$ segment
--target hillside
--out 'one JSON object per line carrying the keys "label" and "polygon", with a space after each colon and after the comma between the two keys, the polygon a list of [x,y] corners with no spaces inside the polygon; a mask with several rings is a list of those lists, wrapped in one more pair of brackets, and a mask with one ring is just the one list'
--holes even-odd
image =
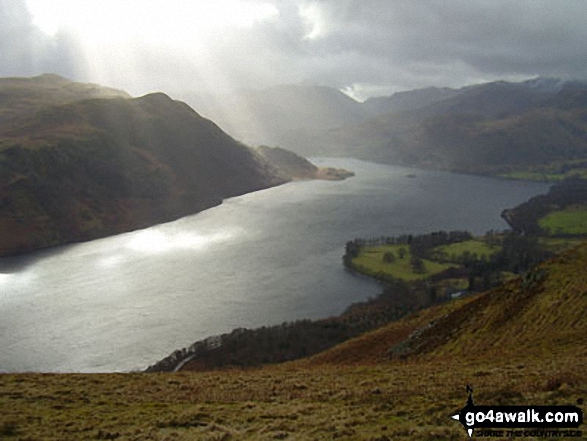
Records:
{"label": "hillside", "polygon": [[555,356],[573,354],[579,358],[587,356],[587,322],[583,319],[587,313],[587,276],[583,270],[587,261],[587,244],[583,244],[538,266],[523,276],[482,294],[428,309],[354,340],[345,343],[310,360],[310,363],[372,363],[387,360],[413,358],[428,360],[449,357],[478,359],[482,362],[493,357],[514,358],[535,357],[549,359]]}
{"label": "hillside", "polygon": [[[225,198],[265,188],[286,182],[272,165],[248,148],[226,134],[212,122],[203,118],[187,105],[160,93],[137,98],[94,98],[62,104],[42,106],[0,121],[0,256],[54,245],[106,236],[171,220],[217,205]],[[54,103],[52,88],[46,95],[27,87],[31,80],[9,80],[25,84],[23,93],[39,94],[35,101]],[[62,79],[50,77],[48,82],[56,82],[67,90],[87,89],[85,85],[77,86]]]}
{"label": "hillside", "polygon": [[424,310],[309,359],[260,369],[215,371],[199,373],[150,374],[56,375],[20,374],[0,375],[0,434],[17,439],[75,439],[86,438],[136,440],[143,439],[212,439],[420,440],[424,439],[453,440],[465,439],[463,428],[450,417],[466,403],[466,384],[474,387],[476,404],[523,405],[578,405],[584,409],[584,398],[587,393],[587,323],[584,319],[587,308],[587,275],[583,272],[587,262],[587,243],[540,265],[527,276],[485,293]]}
{"label": "hillside", "polygon": [[362,104],[362,108],[370,115],[379,115],[402,111],[411,111],[426,107],[439,102],[444,101],[463,93],[464,89],[458,89],[430,87],[428,88],[399,92],[389,96],[377,97],[369,98]]}
{"label": "hillside", "polygon": [[323,168],[316,166],[306,159],[288,150],[278,147],[259,146],[256,150],[259,154],[271,164],[278,168],[281,175],[283,175],[284,179],[291,180],[319,179],[326,180],[342,180],[354,176],[354,172],[346,170],[329,167]]}
{"label": "hillside", "polygon": [[297,85],[282,85],[260,90],[243,90],[228,94],[195,94],[187,92],[179,92],[175,94],[205,116],[217,122],[220,127],[236,138],[253,145],[278,145],[306,156],[316,155],[317,151],[311,140],[323,130],[361,121],[367,116],[360,103],[333,88],[322,86],[299,84]]}
{"label": "hillside", "polygon": [[54,74],[46,74],[29,78],[16,77],[6,78],[0,78],[0,122],[25,114],[35,112],[41,107],[71,103],[81,100],[95,98],[130,98],[130,95],[123,91],[95,84],[73,82]]}
{"label": "hillside", "polygon": [[549,86],[538,87],[537,83],[492,83],[467,88],[455,96],[431,104],[414,111],[401,111],[377,116],[356,124],[330,130],[315,140],[315,145],[325,151],[381,162],[493,175],[524,171],[534,171],[555,164],[568,170],[575,164],[580,170],[584,166],[576,162],[587,158],[587,127],[585,120],[587,109],[584,97],[587,90],[585,83],[553,83]]}
{"label": "hillside", "polygon": [[469,86],[458,89],[429,88],[400,92],[390,96],[371,98],[361,103],[332,88],[304,85],[281,86],[263,90],[254,90],[219,96],[209,95],[179,94],[185,100],[234,136],[254,144],[278,145],[305,156],[347,156],[384,163],[522,178],[557,179],[559,174],[584,173],[585,167],[581,161],[587,158],[587,84],[544,77],[517,83],[501,81]]}

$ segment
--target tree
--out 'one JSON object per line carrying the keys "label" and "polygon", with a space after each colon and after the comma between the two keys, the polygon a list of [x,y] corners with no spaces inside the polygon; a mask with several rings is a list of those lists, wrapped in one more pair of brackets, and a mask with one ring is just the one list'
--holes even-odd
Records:
{"label": "tree", "polygon": [[398,253],[400,259],[403,259],[405,257],[406,253],[406,249],[402,247],[403,248],[399,248]]}
{"label": "tree", "polygon": [[424,263],[422,259],[416,256],[412,256],[410,263],[412,267],[412,270],[417,273],[423,273],[426,271]]}
{"label": "tree", "polygon": [[468,284],[468,291],[474,291],[475,289],[475,277],[472,273],[469,277]]}
{"label": "tree", "polygon": [[392,252],[386,252],[383,256],[383,262],[388,263],[393,263],[396,259],[395,254]]}

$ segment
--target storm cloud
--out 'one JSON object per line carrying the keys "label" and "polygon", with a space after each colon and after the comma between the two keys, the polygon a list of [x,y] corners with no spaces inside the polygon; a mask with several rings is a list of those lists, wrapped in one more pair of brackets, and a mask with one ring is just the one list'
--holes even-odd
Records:
{"label": "storm cloud", "polygon": [[[107,47],[86,39],[74,28],[62,28],[52,36],[44,32],[36,25],[25,0],[0,0],[0,75],[31,75],[47,72],[59,73],[74,79],[101,82],[137,93],[158,89],[169,91],[262,87],[285,83],[309,82],[337,87],[361,98],[432,85],[457,87],[473,83],[500,79],[517,80],[539,76],[574,78],[587,78],[587,26],[583,23],[587,13],[587,2],[580,0],[551,1],[539,0],[452,0],[438,1],[416,0],[320,0],[312,1],[274,0],[244,1],[265,6],[270,13],[247,26],[224,28],[215,34],[190,34],[198,27],[178,24],[175,39],[162,37],[155,42],[138,34],[128,40],[110,41]],[[168,1],[161,10],[161,20],[185,19],[186,12]],[[133,22],[141,22],[141,9],[133,12]],[[210,1],[194,2],[200,9],[208,8]],[[189,12],[197,16],[197,9]]]}

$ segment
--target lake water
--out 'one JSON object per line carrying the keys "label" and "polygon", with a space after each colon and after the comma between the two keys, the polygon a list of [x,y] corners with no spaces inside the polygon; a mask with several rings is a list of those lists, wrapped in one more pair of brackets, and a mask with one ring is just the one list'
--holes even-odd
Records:
{"label": "lake water", "polygon": [[319,318],[341,313],[350,304],[376,295],[381,288],[370,280],[351,275],[343,269],[341,259],[346,241],[354,238],[459,229],[467,229],[475,233],[508,227],[499,217],[500,212],[548,189],[548,185],[381,165],[356,160],[319,158],[313,162],[354,170],[357,176],[342,182],[313,181],[297,182],[227,200],[220,206],[195,215],[147,229],[85,243],[61,247],[18,258],[0,259],[0,371],[100,372],[142,369],[194,341],[242,327],[256,327],[304,318]]}

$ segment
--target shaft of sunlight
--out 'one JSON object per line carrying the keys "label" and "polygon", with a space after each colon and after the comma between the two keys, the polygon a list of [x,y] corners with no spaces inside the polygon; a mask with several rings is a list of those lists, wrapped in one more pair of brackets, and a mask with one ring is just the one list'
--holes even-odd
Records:
{"label": "shaft of sunlight", "polygon": [[211,1],[175,0],[172,4],[161,0],[145,1],[135,0],[86,0],[82,2],[69,0],[27,0],[34,24],[48,35],[63,31],[74,37],[82,50],[85,58],[87,76],[91,81],[125,89],[131,93],[137,95],[157,90],[161,91],[194,89],[207,90],[230,89],[232,80],[229,59],[234,58],[240,63],[244,57],[234,46],[241,34],[256,25],[279,19],[279,12],[275,5],[265,0],[252,1],[242,0],[219,0]]}

